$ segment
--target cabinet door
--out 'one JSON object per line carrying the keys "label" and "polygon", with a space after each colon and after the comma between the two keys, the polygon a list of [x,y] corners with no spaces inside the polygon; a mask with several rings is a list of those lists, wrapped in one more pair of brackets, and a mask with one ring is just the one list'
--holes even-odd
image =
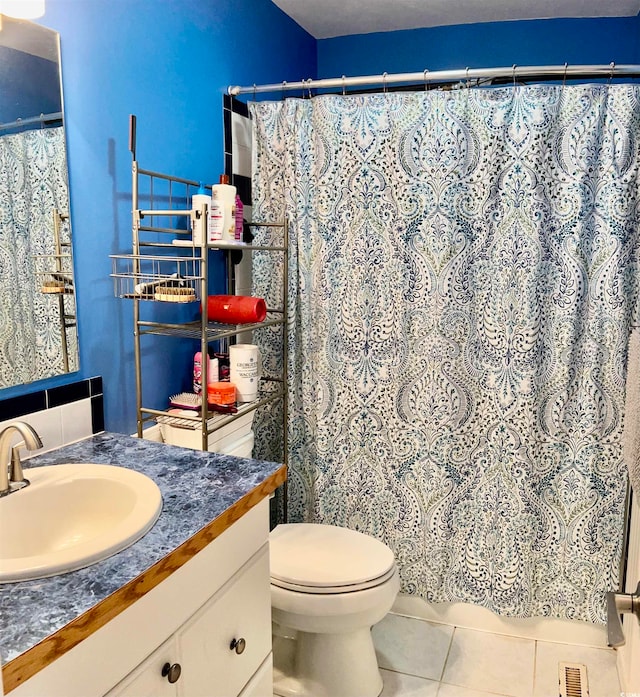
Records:
{"label": "cabinet door", "polygon": [[157,649],[141,664],[105,695],[105,697],[177,697],[177,682],[170,683],[168,677],[161,675],[165,664],[174,665],[177,657],[177,649],[175,639],[171,637]]}
{"label": "cabinet door", "polygon": [[267,658],[245,687],[239,697],[273,697],[273,668],[272,653]]}
{"label": "cabinet door", "polygon": [[264,545],[258,553],[243,567],[228,582],[177,634],[177,638],[183,671],[178,687],[180,697],[232,697],[238,695],[267,657],[271,650],[270,584],[268,546]]}

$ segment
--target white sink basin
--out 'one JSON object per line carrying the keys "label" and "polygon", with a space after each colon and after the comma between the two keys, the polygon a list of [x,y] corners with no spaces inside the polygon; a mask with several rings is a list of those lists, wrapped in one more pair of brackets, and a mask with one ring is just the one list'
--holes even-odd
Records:
{"label": "white sink basin", "polygon": [[62,464],[25,469],[25,476],[32,482],[29,486],[0,499],[0,583],[41,578],[78,569],[104,559],[128,547],[149,531],[159,516],[162,506],[162,498],[158,486],[148,477],[136,471],[116,466],[93,464]]}

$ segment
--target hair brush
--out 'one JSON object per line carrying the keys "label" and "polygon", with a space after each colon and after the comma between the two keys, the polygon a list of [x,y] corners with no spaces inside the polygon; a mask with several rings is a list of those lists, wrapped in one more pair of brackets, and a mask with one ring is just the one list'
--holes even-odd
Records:
{"label": "hair brush", "polygon": [[170,406],[172,407],[190,410],[200,410],[202,405],[202,396],[194,393],[183,392],[172,396],[169,399]]}

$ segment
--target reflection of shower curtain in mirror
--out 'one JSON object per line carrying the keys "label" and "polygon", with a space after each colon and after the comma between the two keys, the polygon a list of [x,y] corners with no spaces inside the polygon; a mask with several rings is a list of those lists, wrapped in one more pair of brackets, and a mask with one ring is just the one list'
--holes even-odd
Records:
{"label": "reflection of shower curtain in mirror", "polygon": [[[66,213],[69,209],[65,144],[63,127],[33,130],[0,137],[0,388],[31,382],[64,372],[58,297],[40,293],[42,278],[35,273],[46,269],[36,257],[54,253],[53,228],[53,208]],[[70,370],[77,370],[77,355],[75,331],[69,335],[74,345],[69,346]],[[62,227],[64,241],[69,241],[68,225]]]}
{"label": "reflection of shower curtain in mirror", "polygon": [[[290,222],[290,338],[289,509],[291,521],[304,519],[354,528],[383,539],[397,555],[404,591],[434,602],[464,600],[508,616],[549,616],[603,622],[605,591],[618,589],[627,478],[621,447],[626,351],[631,313],[638,296],[638,256],[640,132],[640,87],[624,85],[545,86],[320,97],[253,104],[254,132],[253,216],[257,220],[279,220],[285,208]],[[257,256],[254,266],[255,293],[268,297],[274,274],[267,255]],[[266,430],[254,424],[258,448]],[[266,364],[276,346],[263,346]]]}

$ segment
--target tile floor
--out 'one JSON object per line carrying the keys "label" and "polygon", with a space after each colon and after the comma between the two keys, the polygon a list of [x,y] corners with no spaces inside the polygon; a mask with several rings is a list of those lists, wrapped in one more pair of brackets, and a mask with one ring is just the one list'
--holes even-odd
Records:
{"label": "tile floor", "polygon": [[594,648],[526,639],[440,624],[395,614],[389,614],[373,628],[374,641],[384,683],[383,697],[558,697],[558,662],[581,663],[587,666],[589,697],[620,697],[615,651],[604,648]]}

